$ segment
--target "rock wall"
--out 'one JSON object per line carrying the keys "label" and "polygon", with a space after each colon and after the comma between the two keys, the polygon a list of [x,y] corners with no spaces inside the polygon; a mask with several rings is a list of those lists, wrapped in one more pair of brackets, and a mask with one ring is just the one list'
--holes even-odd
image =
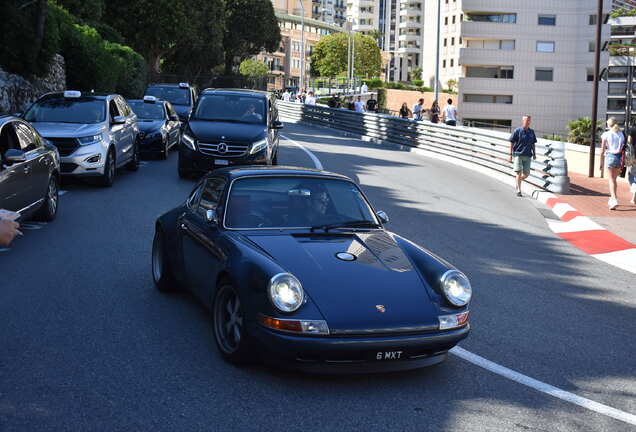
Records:
{"label": "rock wall", "polygon": [[55,55],[50,65],[48,74],[42,78],[36,78],[30,81],[20,76],[8,73],[0,68],[0,114],[9,114],[24,111],[35,100],[42,95],[46,93],[65,90],[66,86],[66,75],[64,58],[59,55]]}

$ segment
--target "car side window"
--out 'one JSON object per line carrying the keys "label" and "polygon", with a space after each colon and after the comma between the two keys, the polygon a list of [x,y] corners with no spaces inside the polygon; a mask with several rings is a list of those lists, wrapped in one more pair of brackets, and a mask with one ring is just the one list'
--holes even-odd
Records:
{"label": "car side window", "polygon": [[6,152],[10,149],[21,149],[20,142],[16,133],[14,127],[15,122],[9,122],[4,125],[0,131],[0,158],[4,164],[4,156]]}
{"label": "car side window", "polygon": [[215,177],[206,180],[202,191],[200,200],[197,209],[197,213],[204,218],[207,210],[212,210],[216,211],[220,202],[226,183],[225,178]]}
{"label": "car side window", "polygon": [[123,114],[122,115],[127,117],[131,115],[131,110],[129,106],[123,98],[119,97],[117,99],[119,111]]}
{"label": "car side window", "polygon": [[39,137],[40,136],[36,137],[36,134],[26,125],[15,121],[14,125],[16,134],[18,137],[20,145],[20,149],[25,152],[28,152],[37,149],[41,144]]}
{"label": "car side window", "polygon": [[177,116],[176,112],[172,106],[169,102],[166,102],[166,107],[168,111],[168,115],[169,117],[173,116]]}
{"label": "car side window", "polygon": [[114,99],[111,99],[109,103],[109,111],[111,122],[112,122],[114,118],[120,115],[117,105]]}

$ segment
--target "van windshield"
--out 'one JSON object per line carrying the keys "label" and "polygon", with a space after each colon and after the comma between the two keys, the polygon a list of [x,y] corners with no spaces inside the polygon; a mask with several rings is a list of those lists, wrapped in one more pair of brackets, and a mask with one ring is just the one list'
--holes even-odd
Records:
{"label": "van windshield", "polygon": [[199,98],[193,117],[198,120],[219,121],[260,124],[264,123],[266,118],[265,111],[265,99],[263,98],[248,96],[226,95],[204,95]]}

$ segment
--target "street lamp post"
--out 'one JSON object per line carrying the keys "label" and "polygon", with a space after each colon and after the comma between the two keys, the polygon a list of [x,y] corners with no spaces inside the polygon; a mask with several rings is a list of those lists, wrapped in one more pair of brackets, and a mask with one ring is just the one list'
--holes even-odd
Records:
{"label": "street lamp post", "polygon": [[304,7],[303,0],[300,0],[301,10],[301,65],[300,80],[300,84],[299,88],[300,90],[304,89],[305,79],[305,30],[304,23],[305,11]]}
{"label": "street lamp post", "polygon": [[440,57],[440,46],[441,24],[441,0],[437,0],[437,24],[436,47],[436,56],[435,79],[435,83],[434,87],[435,91],[435,101],[438,101],[439,97],[439,89]]}
{"label": "street lamp post", "polygon": [[[593,89],[592,126],[592,134],[589,155],[588,177],[594,177],[594,171],[596,143],[596,136],[597,134],[596,127],[598,120],[598,96],[600,76],[600,58],[603,11],[603,0],[598,0],[596,30],[595,53],[595,65]],[[601,167],[601,177],[603,175]]]}

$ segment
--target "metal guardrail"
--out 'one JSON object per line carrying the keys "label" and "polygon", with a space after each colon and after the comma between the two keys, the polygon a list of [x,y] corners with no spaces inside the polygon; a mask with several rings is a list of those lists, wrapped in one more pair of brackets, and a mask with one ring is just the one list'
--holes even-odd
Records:
{"label": "metal guardrail", "polygon": [[[441,155],[477,165],[505,175],[513,176],[512,165],[509,161],[509,134],[500,132],[459,126],[455,127],[431,123],[426,121],[418,122],[397,118],[386,114],[359,113],[343,109],[335,109],[322,106],[310,106],[297,103],[278,101],[277,104],[280,117],[282,121],[301,122],[341,130],[382,142],[419,148]],[[532,161],[530,175],[527,180],[531,184],[555,193],[568,193],[570,184],[565,155],[565,143],[540,139],[536,145],[537,159]]]}

